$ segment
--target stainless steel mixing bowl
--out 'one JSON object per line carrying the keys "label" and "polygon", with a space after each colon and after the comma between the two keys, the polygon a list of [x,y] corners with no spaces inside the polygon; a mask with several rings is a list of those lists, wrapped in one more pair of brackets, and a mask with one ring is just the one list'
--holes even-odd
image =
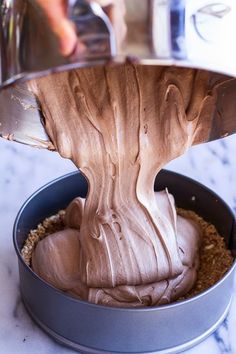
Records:
{"label": "stainless steel mixing bowl", "polygon": [[[176,66],[203,69],[228,75],[232,77],[236,77],[236,42],[233,37],[236,32],[236,2],[232,0],[124,0],[125,13],[112,22],[100,6],[94,2],[89,3],[84,0],[70,0],[68,10],[70,18],[75,26],[79,40],[83,42],[86,50],[82,53],[75,50],[67,58],[61,54],[59,43],[56,36],[50,28],[47,18],[37,5],[37,0],[2,0],[0,10],[0,88],[0,104],[1,108],[0,117],[0,136],[15,141],[43,148],[53,149],[49,138],[45,132],[40,108],[35,97],[30,94],[24,82],[29,79],[59,71],[95,65],[103,65],[109,62],[121,63],[127,60],[146,65]],[[208,141],[226,136],[236,131],[235,105],[236,99],[236,80],[232,80],[222,91],[218,98],[211,128],[208,135]],[[122,32],[117,30],[117,26],[127,30]]]}

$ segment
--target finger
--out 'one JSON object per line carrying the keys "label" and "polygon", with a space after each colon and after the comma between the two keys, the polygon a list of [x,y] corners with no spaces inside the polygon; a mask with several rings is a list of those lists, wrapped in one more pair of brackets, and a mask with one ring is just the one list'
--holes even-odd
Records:
{"label": "finger", "polygon": [[44,11],[47,17],[48,17],[49,23],[53,31],[57,36],[59,40],[61,53],[66,56],[70,54],[74,49],[77,42],[77,37],[75,29],[72,22],[68,20],[67,15],[67,0],[37,0],[38,3]]}
{"label": "finger", "polygon": [[73,24],[68,19],[64,18],[65,19],[62,19],[60,23],[56,23],[58,24],[53,28],[52,29],[59,39],[60,45],[60,50],[63,55],[66,56],[70,55],[74,50],[75,47],[78,40]]}

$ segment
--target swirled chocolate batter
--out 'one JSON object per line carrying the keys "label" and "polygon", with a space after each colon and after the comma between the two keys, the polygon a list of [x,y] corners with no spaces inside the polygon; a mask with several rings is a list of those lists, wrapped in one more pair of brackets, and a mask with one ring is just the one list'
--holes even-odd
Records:
{"label": "swirled chocolate batter", "polygon": [[65,219],[67,228],[42,240],[37,246],[33,256],[33,269],[43,278],[55,286],[92,302],[120,306],[139,306],[154,305],[171,301],[188,292],[196,279],[200,234],[198,227],[193,221],[177,216],[173,197],[166,191],[155,193],[153,188],[156,175],[165,164],[183,153],[201,137],[209,133],[217,95],[218,81],[209,72],[169,67],[124,65],[120,66],[89,68],[60,73],[35,80],[30,83],[30,88],[36,95],[40,103],[45,119],[47,131],[58,152],[64,157],[71,159],[86,177],[88,181],[89,189],[86,201],[78,198],[71,203],[67,209]]}

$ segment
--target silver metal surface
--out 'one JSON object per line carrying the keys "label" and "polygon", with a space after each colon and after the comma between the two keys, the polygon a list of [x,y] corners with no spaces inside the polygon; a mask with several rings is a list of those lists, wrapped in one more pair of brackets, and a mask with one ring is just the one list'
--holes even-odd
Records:
{"label": "silver metal surface", "polygon": [[[141,64],[170,65],[204,69],[236,77],[236,42],[233,37],[236,32],[236,1],[229,0],[124,0],[126,11],[125,16],[121,13],[112,21],[99,5],[95,2],[89,4],[84,0],[69,0],[69,15],[75,26],[79,40],[84,43],[85,51],[79,52],[75,47],[71,55],[64,57],[60,52],[59,43],[56,36],[50,28],[46,17],[37,5],[37,0],[2,0],[0,10],[0,85],[2,89],[0,93],[0,105],[5,108],[0,112],[0,136],[6,137],[19,142],[41,147],[53,148],[42,126],[42,119],[38,107],[29,110],[22,106],[20,99],[16,98],[19,91],[18,84],[21,83],[20,91],[26,90],[22,83],[29,79],[54,72],[87,66],[104,64],[108,62],[123,62],[130,60]],[[212,129],[210,133],[210,140],[219,138],[234,133],[236,129],[235,105],[236,99],[236,85],[234,81],[227,90],[227,97],[222,96],[217,104],[217,110],[221,115],[220,120],[217,113],[213,120]],[[26,91],[25,99],[21,94],[21,99],[28,102],[29,95]],[[223,107],[224,115],[219,111],[218,106]]]}
{"label": "silver metal surface", "polygon": [[[56,341],[60,344],[68,347],[79,352],[81,354],[98,354],[107,353],[107,351],[103,351],[90,348],[82,346],[60,335],[48,327],[39,320],[34,314],[28,305],[26,301],[23,299],[26,309],[31,317],[37,324],[43,330]],[[229,311],[232,302],[232,298],[231,298],[225,310],[216,323],[215,323],[206,331],[198,337],[190,341],[176,347],[167,349],[149,352],[149,354],[175,354],[182,353],[187,350],[195,346],[203,341],[215,331],[222,323],[226,317]]]}

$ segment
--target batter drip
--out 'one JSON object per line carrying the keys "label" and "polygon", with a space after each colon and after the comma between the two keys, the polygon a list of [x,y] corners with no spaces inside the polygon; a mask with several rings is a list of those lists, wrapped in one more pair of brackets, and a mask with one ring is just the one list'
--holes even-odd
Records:
{"label": "batter drip", "polygon": [[173,197],[166,191],[156,194],[153,189],[155,177],[165,164],[183,153],[205,135],[209,134],[217,96],[217,89],[221,82],[220,78],[204,71],[181,68],[124,64],[119,66],[90,68],[74,70],[49,76],[32,81],[29,86],[39,100],[46,124],[46,130],[58,152],[64,157],[71,159],[85,176],[89,187],[86,201],[78,198],[67,208],[65,220],[67,229],[48,237],[39,243],[33,255],[33,269],[43,278],[55,286],[89,301],[117,306],[146,306],[172,301],[190,290],[196,278],[200,233],[197,226],[191,221],[177,216]]}

